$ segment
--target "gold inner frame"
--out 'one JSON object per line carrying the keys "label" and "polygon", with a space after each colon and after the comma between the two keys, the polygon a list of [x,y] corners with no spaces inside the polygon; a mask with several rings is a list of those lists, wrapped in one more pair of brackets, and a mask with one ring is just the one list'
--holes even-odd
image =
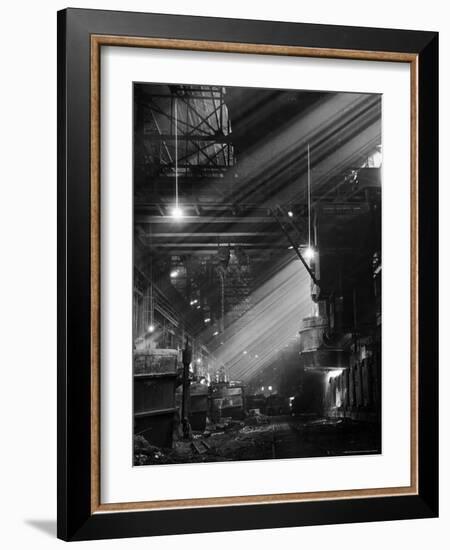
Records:
{"label": "gold inner frame", "polygon": [[[90,103],[91,126],[90,130],[91,238],[91,439],[91,513],[166,509],[295,502],[323,500],[414,495],[418,493],[418,270],[418,55],[406,53],[302,47],[170,39],[133,37],[106,35],[91,35],[91,57],[90,76],[91,80]],[[400,62],[410,64],[411,134],[411,200],[411,244],[411,389],[410,486],[379,488],[223,497],[112,503],[101,503],[100,494],[100,306],[100,165],[100,55],[102,46],[114,46],[252,54]]]}

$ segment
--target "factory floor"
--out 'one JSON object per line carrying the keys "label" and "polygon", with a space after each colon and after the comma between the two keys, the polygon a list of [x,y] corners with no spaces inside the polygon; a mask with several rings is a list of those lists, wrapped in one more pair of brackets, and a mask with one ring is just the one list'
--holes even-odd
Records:
{"label": "factory floor", "polygon": [[380,431],[375,425],[346,419],[306,419],[287,415],[255,418],[248,418],[244,421],[235,421],[231,419],[224,419],[219,423],[210,426],[203,432],[193,432],[191,441],[181,440],[175,441],[171,449],[159,449],[155,447],[143,445],[135,455],[135,465],[204,462],[217,462],[243,460],[276,459],[365,454],[375,454],[381,452],[381,442]]}

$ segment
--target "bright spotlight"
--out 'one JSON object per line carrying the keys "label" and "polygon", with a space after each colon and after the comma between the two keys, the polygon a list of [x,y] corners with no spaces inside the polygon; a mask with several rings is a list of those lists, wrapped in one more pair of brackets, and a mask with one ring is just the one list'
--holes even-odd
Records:
{"label": "bright spotlight", "polygon": [[180,219],[183,218],[184,215],[182,209],[179,207],[177,206],[173,208],[171,212],[171,216],[176,219]]}
{"label": "bright spotlight", "polygon": [[201,362],[201,358],[197,358],[196,362],[198,363],[196,364],[201,364],[202,360]]}
{"label": "bright spotlight", "polygon": [[305,248],[304,255],[307,260],[311,260],[314,258],[315,252],[313,248],[311,247]]}
{"label": "bright spotlight", "polygon": [[178,275],[179,274],[177,270],[173,270],[172,272],[171,270],[170,277],[172,278],[176,278]]}
{"label": "bright spotlight", "polygon": [[150,326],[149,324],[148,331],[149,333],[153,333],[155,329],[155,327],[152,323]]}
{"label": "bright spotlight", "polygon": [[294,214],[293,213],[293,212],[289,210],[288,212],[288,216],[292,218]]}
{"label": "bright spotlight", "polygon": [[268,391],[272,391],[272,386],[268,386]]}
{"label": "bright spotlight", "polygon": [[219,333],[220,332],[216,331],[213,333],[213,336],[217,336]]}

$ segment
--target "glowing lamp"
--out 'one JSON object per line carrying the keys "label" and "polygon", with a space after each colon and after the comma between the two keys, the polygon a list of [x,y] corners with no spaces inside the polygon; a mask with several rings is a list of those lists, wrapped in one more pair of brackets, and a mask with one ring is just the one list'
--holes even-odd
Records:
{"label": "glowing lamp", "polygon": [[182,209],[179,207],[177,206],[172,209],[171,216],[175,219],[179,219],[183,218],[184,215]]}
{"label": "glowing lamp", "polygon": [[304,255],[307,260],[311,260],[314,258],[315,252],[313,248],[311,247],[305,248]]}

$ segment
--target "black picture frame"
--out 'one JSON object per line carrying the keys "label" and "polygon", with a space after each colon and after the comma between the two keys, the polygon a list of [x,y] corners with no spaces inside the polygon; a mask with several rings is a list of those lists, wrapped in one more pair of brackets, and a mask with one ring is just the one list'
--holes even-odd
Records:
{"label": "black picture frame", "polygon": [[[65,540],[78,540],[235,530],[436,517],[438,513],[438,142],[438,33],[430,32],[243,20],[79,9],[58,11],[58,529],[58,537]],[[93,35],[154,38],[302,47],[359,52],[398,52],[417,56],[418,219],[418,390],[418,491],[415,495],[236,505],[96,513],[92,511],[92,488],[93,480],[91,437],[92,355],[91,318],[91,126],[91,39]]]}

